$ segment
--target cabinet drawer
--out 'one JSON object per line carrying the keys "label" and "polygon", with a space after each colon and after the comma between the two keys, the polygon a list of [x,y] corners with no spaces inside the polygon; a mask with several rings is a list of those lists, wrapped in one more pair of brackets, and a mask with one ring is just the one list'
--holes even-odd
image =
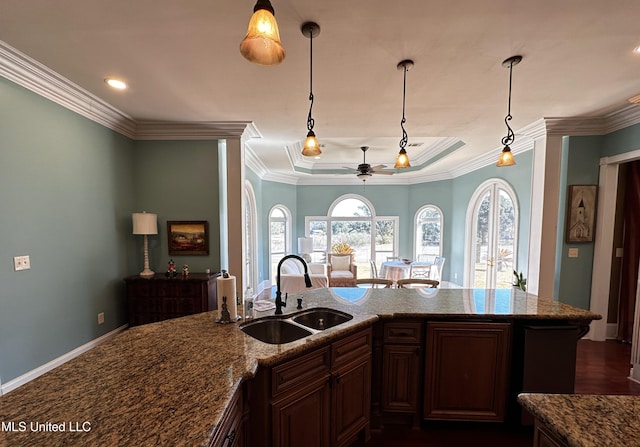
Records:
{"label": "cabinet drawer", "polygon": [[402,322],[389,322],[384,325],[384,342],[387,344],[421,344],[422,323],[419,321],[404,321]]}
{"label": "cabinet drawer", "polygon": [[372,343],[372,332],[370,327],[368,329],[358,332],[339,341],[332,344],[331,363],[334,367],[338,367],[364,356],[370,356]]}
{"label": "cabinet drawer", "polygon": [[236,446],[241,447],[243,444],[242,415],[242,408],[241,391],[238,391],[227,408],[217,429],[209,445],[211,447],[231,447]]}
{"label": "cabinet drawer", "polygon": [[272,396],[275,397],[279,394],[296,387],[308,384],[309,382],[326,380],[330,373],[330,355],[329,346],[318,350],[277,366],[272,369]]}

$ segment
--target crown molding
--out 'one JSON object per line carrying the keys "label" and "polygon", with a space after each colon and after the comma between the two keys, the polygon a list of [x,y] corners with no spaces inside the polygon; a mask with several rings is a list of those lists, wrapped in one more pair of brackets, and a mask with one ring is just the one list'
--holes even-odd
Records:
{"label": "crown molding", "polygon": [[261,179],[265,177],[269,172],[267,168],[255,153],[253,149],[249,144],[245,144],[245,165],[255,173]]}
{"label": "crown molding", "polygon": [[137,140],[193,140],[239,138],[244,135],[248,138],[260,138],[261,134],[253,123],[248,121],[197,122],[177,122],[155,121],[138,121],[137,124],[134,138]]}
{"label": "crown molding", "polygon": [[0,75],[13,82],[41,96],[106,127],[131,138],[135,135],[136,123],[130,116],[112,106],[58,74],[49,68],[0,40]]}
{"label": "crown molding", "polygon": [[262,136],[252,121],[193,122],[138,121],[60,75],[54,71],[4,42],[0,40],[0,75],[10,81],[82,116],[134,140],[152,140],[156,139],[173,140],[221,139],[228,138],[261,138]]}

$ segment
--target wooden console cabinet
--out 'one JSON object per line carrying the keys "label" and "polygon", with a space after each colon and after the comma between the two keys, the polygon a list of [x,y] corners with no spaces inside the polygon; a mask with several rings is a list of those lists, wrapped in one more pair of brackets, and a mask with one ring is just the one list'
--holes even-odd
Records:
{"label": "wooden console cabinet", "polygon": [[508,393],[511,344],[511,323],[477,322],[427,322],[425,369],[424,412],[425,420],[457,420],[504,421]]}
{"label": "wooden console cabinet", "polygon": [[184,278],[180,275],[174,278],[168,278],[163,274],[157,274],[153,277],[148,279],[143,278],[138,275],[125,278],[128,307],[129,326],[145,324],[217,309],[216,288],[216,275],[211,275],[195,273]]}

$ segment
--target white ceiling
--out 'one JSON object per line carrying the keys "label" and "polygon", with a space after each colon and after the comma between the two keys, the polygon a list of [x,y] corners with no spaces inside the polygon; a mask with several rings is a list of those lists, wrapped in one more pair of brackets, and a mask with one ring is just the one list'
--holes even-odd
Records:
{"label": "white ceiling", "polygon": [[[599,117],[628,106],[627,98],[640,93],[640,55],[632,52],[640,43],[637,20],[640,15],[639,0],[540,0],[536,1],[420,0],[391,1],[373,0],[272,0],[287,56],[280,66],[267,67],[251,64],[240,55],[238,48],[253,8],[254,0],[172,0],[56,0],[0,1],[0,38],[135,119],[180,122],[252,121],[263,136],[248,143],[267,173],[302,183],[336,176],[322,173],[362,162],[361,145],[370,146],[366,162],[393,166],[401,134],[403,73],[395,68],[402,59],[414,59],[415,65],[407,74],[406,127],[409,137],[408,153],[416,170],[371,180],[403,182],[415,175],[425,178],[439,178],[488,152],[498,155],[501,139],[505,134],[509,72],[501,61],[520,53],[524,60],[513,69],[512,127],[516,130],[516,144],[524,138],[518,130],[545,117]],[[306,133],[309,86],[309,41],[299,30],[304,21],[317,21],[322,31],[313,42],[313,79],[315,132],[325,151],[319,160],[304,159],[298,153]],[[106,76],[121,77],[131,86],[126,92],[111,91],[103,81]],[[354,175],[342,175],[338,178],[358,182]]]}

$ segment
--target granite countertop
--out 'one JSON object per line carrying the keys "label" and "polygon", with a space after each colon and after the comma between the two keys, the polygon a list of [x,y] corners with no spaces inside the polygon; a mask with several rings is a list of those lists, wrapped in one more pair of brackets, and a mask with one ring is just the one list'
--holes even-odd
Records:
{"label": "granite countertop", "polygon": [[570,447],[625,447],[640,446],[640,396],[606,395],[589,395],[533,394],[524,393],[518,396],[519,402],[531,413],[544,424]]}
{"label": "granite countertop", "polygon": [[[253,376],[259,365],[271,365],[370,325],[379,318],[419,316],[435,318],[454,317],[474,317],[578,320],[586,323],[601,316],[519,291],[479,291],[460,289],[433,289],[427,292],[409,289],[318,289],[291,296],[286,313],[295,312],[295,298],[303,297],[303,308],[329,307],[347,312],[355,316],[351,321],[291,343],[276,345],[265,344],[241,332],[236,324],[216,324],[216,311],[131,328],[30,382],[0,397],[0,447],[44,445],[49,447],[110,445],[131,446],[196,446],[207,445],[228,404],[243,381]],[[272,311],[256,315],[270,315]],[[54,428],[65,428],[63,433]]]}

